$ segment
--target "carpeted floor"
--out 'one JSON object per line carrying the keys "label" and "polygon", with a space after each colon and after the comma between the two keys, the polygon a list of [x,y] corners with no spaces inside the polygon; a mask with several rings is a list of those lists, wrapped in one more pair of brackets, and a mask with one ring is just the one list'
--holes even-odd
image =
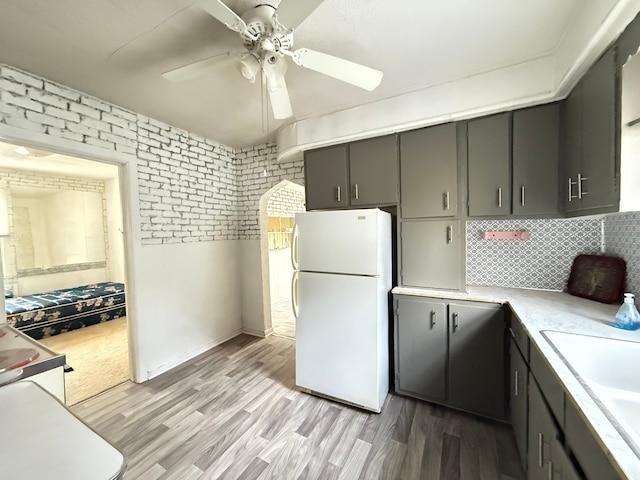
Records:
{"label": "carpeted floor", "polygon": [[74,405],[126,381],[130,379],[126,317],[46,338],[39,341],[56,352],[65,353],[67,364],[74,368],[74,372],[65,373],[66,402],[68,406]]}

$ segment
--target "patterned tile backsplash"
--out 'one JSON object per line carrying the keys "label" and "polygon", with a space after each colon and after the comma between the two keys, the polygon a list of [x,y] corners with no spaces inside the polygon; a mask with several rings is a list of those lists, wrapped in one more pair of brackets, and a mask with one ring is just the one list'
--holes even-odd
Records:
{"label": "patterned tile backsplash", "polygon": [[[565,289],[573,260],[575,256],[582,253],[597,254],[601,252],[602,232],[602,218],[581,219],[506,220],[492,220],[468,221],[466,227],[466,272],[468,285],[503,286],[510,287],[561,290]],[[483,240],[482,233],[488,230],[520,230],[527,229],[531,235],[528,240]],[[635,247],[640,246],[640,240]]]}
{"label": "patterned tile backsplash", "polygon": [[604,223],[604,233],[605,253],[608,255],[618,256],[624,258],[627,263],[627,279],[625,291],[634,293],[636,296],[636,304],[640,298],[640,212],[630,212],[628,213],[611,214],[606,216]]}

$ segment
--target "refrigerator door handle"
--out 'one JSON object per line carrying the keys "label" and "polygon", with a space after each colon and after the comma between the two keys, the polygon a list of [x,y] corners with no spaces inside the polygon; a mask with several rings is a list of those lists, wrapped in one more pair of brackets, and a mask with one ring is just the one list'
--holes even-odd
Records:
{"label": "refrigerator door handle", "polygon": [[298,316],[298,271],[294,271],[292,277],[291,290],[292,310],[295,318],[299,317]]}
{"label": "refrigerator door handle", "polygon": [[297,224],[294,224],[292,235],[291,246],[291,262],[294,270],[298,270],[298,242],[298,228]]}

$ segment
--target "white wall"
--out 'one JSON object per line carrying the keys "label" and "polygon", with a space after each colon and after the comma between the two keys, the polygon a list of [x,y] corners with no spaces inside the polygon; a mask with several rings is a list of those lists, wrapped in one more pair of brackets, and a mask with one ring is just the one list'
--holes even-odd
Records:
{"label": "white wall", "polygon": [[127,274],[127,304],[134,380],[144,381],[241,332],[241,289],[238,270],[237,185],[234,150],[225,146],[134,113],[82,93],[5,65],[0,65],[0,139],[55,152],[122,165],[125,205],[124,231]]}
{"label": "white wall", "polygon": [[233,337],[242,331],[238,270],[238,246],[236,241],[215,241],[146,246],[137,250],[136,267],[140,273],[135,279],[137,328],[141,334],[137,342],[138,368],[147,378],[151,378],[216,345]]}
{"label": "white wall", "polygon": [[107,225],[108,251],[107,258],[108,280],[114,282],[125,283],[125,277],[124,242],[123,234],[124,228],[123,223],[121,198],[118,178],[114,178],[109,180],[105,181],[105,199],[107,215]]}

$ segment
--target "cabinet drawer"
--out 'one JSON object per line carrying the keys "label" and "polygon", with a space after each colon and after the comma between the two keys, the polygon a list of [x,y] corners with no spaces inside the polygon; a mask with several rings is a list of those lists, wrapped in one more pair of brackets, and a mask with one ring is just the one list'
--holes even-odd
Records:
{"label": "cabinet drawer", "polygon": [[530,370],[559,425],[564,425],[564,389],[554,372],[535,345],[531,345],[530,352]]}
{"label": "cabinet drawer", "polygon": [[525,330],[519,318],[513,313],[511,313],[510,318],[510,335],[514,340],[521,354],[526,362],[529,363],[530,354],[529,353],[530,347],[530,343],[528,335]]}

